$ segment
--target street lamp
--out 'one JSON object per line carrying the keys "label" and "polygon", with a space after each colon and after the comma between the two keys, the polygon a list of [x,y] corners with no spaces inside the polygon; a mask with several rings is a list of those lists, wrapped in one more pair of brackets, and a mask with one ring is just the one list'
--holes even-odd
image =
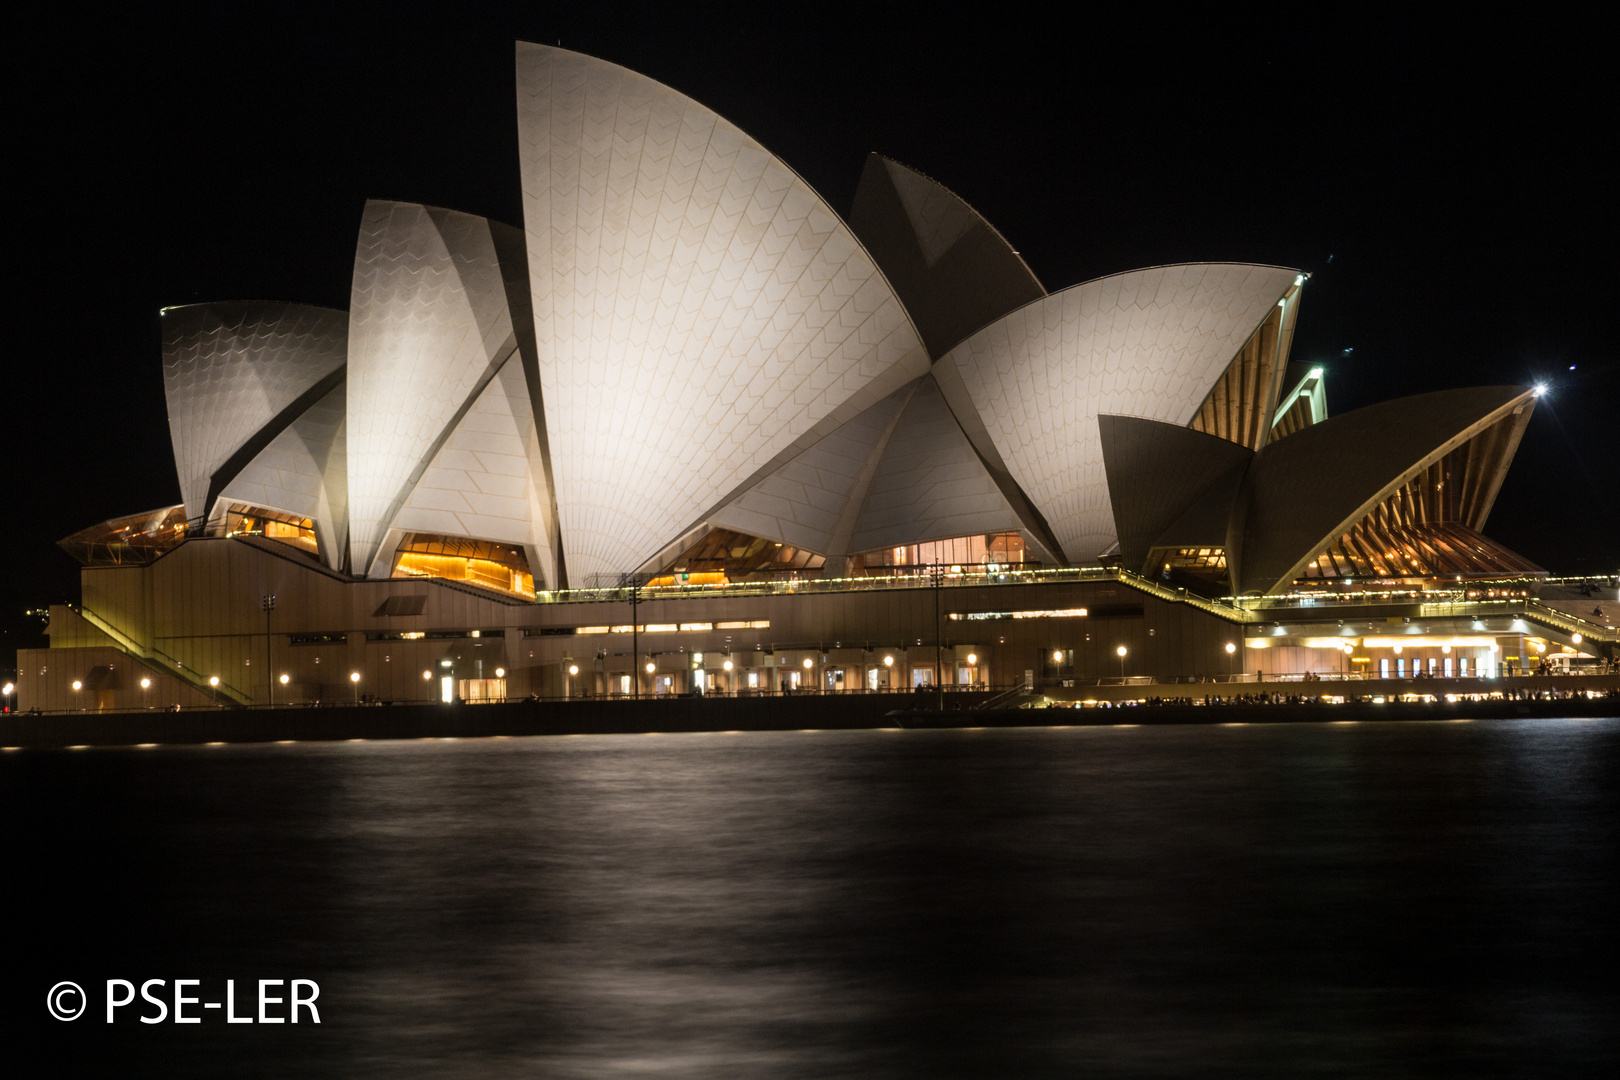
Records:
{"label": "street lamp", "polygon": [[1224,648],[1229,657],[1229,675],[1235,679],[1235,662],[1236,644],[1232,642],[1227,642]]}
{"label": "street lamp", "polygon": [[273,664],[271,653],[272,646],[271,627],[271,613],[276,606],[277,598],[275,594],[264,594],[261,599],[261,607],[264,612],[266,621],[266,667],[268,694],[268,704],[273,707],[274,703],[273,691],[274,681],[269,677]]}
{"label": "street lamp", "polygon": [[1116,648],[1116,653],[1120,659],[1121,667],[1121,674],[1122,680],[1125,676],[1125,660],[1128,651],[1126,646],[1121,645]]}
{"label": "street lamp", "polygon": [[[216,707],[219,705],[218,690],[217,690],[220,681],[218,675],[210,677],[208,681],[212,691]],[[77,688],[77,683],[74,687]]]}
{"label": "street lamp", "polygon": [[15,690],[15,685],[10,682],[6,682],[0,690],[0,695],[3,695],[5,702],[5,712],[11,713],[11,707],[10,700]]}
{"label": "street lamp", "polygon": [[358,685],[362,676],[357,670],[350,673],[350,680],[354,688],[354,700],[357,705],[359,702],[359,698]]}

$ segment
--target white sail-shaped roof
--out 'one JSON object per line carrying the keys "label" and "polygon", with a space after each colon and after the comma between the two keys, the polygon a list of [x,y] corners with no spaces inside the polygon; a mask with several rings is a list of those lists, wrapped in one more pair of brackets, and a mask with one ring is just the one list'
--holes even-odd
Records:
{"label": "white sail-shaped roof", "polygon": [[165,396],[178,475],[188,518],[206,516],[211,485],[217,497],[219,487],[234,475],[234,459],[254,451],[250,444],[257,437],[272,438],[310,402],[302,400],[341,371],[345,360],[347,316],[340,311],[297,303],[203,303],[165,309],[163,316],[163,355]]}
{"label": "white sail-shaped roof", "polygon": [[1004,468],[1033,502],[1071,563],[1094,560],[1116,541],[1096,416],[1110,413],[1186,425],[1241,347],[1294,283],[1296,270],[1265,266],[1209,263],[1158,267],[1101,278],[1042,298],[976,332],[942,358],[934,370],[956,414],[983,424],[963,424],[992,469]]}
{"label": "white sail-shaped roof", "polygon": [[550,551],[543,528],[545,491],[537,433],[520,358],[509,359],[464,414],[411,490],[392,525],[401,531],[472,537],[524,546],[537,579],[551,586],[556,580],[556,569],[548,563]]}
{"label": "white sail-shaped roof", "polygon": [[347,544],[346,417],[346,389],[341,382],[279,433],[219,491],[220,502],[235,502],[282,511],[313,519],[322,560],[333,569],[341,569]]}
{"label": "white sail-shaped roof", "polygon": [[899,413],[916,388],[913,383],[892,394],[822,438],[749,489],[709,519],[713,525],[778,541],[825,555],[844,555],[855,517]]}
{"label": "white sail-shaped roof", "polygon": [[525,224],[546,425],[566,564],[574,583],[635,568],[765,470],[928,370],[926,351],[899,300],[848,227],[799,176],[739,129],[700,104],[644,76],[607,62],[548,46],[517,45],[517,92]]}
{"label": "white sail-shaped roof", "polygon": [[518,348],[493,229],[503,228],[477,216],[409,203],[369,201],[365,207],[356,253],[350,317],[347,414],[352,572],[386,576],[386,558],[378,559],[380,545],[412,490],[461,418]]}

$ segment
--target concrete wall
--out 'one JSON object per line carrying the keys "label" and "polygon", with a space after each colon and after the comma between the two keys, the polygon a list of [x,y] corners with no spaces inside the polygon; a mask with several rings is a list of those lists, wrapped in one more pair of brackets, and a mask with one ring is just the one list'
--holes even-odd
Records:
{"label": "concrete wall", "polygon": [[[690,597],[643,602],[636,617],[643,624],[768,621],[770,628],[642,633],[633,658],[630,634],[557,635],[543,631],[631,623],[629,603],[526,603],[424,580],[349,581],[270,541],[238,538],[191,539],[149,566],[89,568],[83,572],[83,607],[121,632],[207,678],[214,675],[255,703],[347,700],[360,693],[391,701],[436,699],[444,672],[457,680],[503,678],[507,697],[599,694],[617,690],[617,675],[635,671],[646,694],[659,682],[643,670],[649,659],[677,694],[692,687],[693,652],[702,652],[705,676],[728,690],[746,688],[748,671],[759,672],[762,691],[779,689],[791,670],[820,687],[824,665],[844,671],[846,689],[865,687],[867,669],[882,671],[890,689],[909,691],[913,670],[934,665],[935,595],[925,588],[791,595]],[[1126,674],[1187,675],[1226,672],[1225,642],[1241,640],[1236,627],[1187,605],[1165,602],[1113,581],[942,588],[939,592],[943,679],[951,684],[971,653],[980,684],[1018,684],[1030,670],[1037,681],[1119,675],[1118,645],[1127,646]],[[50,671],[21,682],[21,707],[59,708],[61,664],[37,663]],[[951,620],[949,614],[1081,608],[1089,608],[1089,617]],[[390,597],[420,598],[420,615],[385,615]],[[86,645],[95,629],[65,624],[61,644]],[[261,597],[273,593],[278,601],[270,619],[269,646]],[[379,634],[428,634],[415,640],[378,639]],[[476,631],[479,637],[432,635]],[[570,662],[581,674],[564,678]],[[729,652],[734,671],[721,670]]]}

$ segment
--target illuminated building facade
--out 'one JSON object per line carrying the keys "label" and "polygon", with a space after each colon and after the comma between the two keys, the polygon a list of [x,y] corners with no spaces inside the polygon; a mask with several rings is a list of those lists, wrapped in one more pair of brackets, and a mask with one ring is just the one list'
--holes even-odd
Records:
{"label": "illuminated building facade", "polygon": [[[163,369],[181,503],[86,529],[62,542],[85,565],[83,610],[59,615],[43,669],[70,648],[109,650],[191,692],[243,702],[342,697],[357,685],[388,700],[436,695],[448,677],[460,696],[814,688],[846,690],[1039,681],[1109,673],[1122,643],[1142,676],[1253,669],[1224,651],[1253,613],[1230,599],[1376,589],[1420,595],[1446,582],[1528,595],[1545,573],[1481,533],[1536,399],[1524,388],[1474,388],[1411,397],[1329,417],[1323,372],[1288,359],[1306,275],[1283,267],[1207,262],[1136,270],[1048,292],[1001,233],[941,184],[877,154],[869,158],[847,221],[785,164],[721,116],[650,78],[574,52],[520,42],[516,55],[523,228],[416,203],[369,201],[361,214],[348,309],[223,301],[164,310]],[[102,674],[110,703],[142,700],[121,675]],[[645,657],[624,648],[633,617],[651,646]],[[49,673],[36,677],[35,700],[61,701]]]}

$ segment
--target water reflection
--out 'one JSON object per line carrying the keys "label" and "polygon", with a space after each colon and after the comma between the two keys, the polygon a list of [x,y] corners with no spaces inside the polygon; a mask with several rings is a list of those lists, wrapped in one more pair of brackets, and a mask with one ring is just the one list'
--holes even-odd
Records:
{"label": "water reflection", "polygon": [[20,914],[50,932],[76,927],[80,944],[47,969],[211,978],[314,977],[322,982],[322,1028],[83,1029],[75,1049],[172,1075],[707,1077],[1162,1075],[1170,1073],[1484,1075],[1579,1071],[1614,1053],[1611,896],[1617,880],[1617,721],[771,734],[341,744],[15,755],[3,761],[8,820],[44,798],[71,793],[66,817],[43,819],[7,853],[64,886]]}

